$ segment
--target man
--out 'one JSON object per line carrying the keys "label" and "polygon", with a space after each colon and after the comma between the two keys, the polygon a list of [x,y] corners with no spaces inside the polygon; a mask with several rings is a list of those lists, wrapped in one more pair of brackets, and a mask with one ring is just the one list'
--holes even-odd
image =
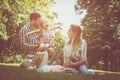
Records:
{"label": "man", "polygon": [[[34,12],[30,14],[30,23],[22,27],[20,31],[20,38],[22,43],[25,48],[26,49],[25,54],[34,54],[36,50],[39,45],[40,38],[40,34],[42,33],[42,29],[41,29],[42,23],[41,16],[39,13],[35,12]],[[26,34],[33,30],[37,29],[35,30],[39,29],[38,31],[34,33],[29,35]],[[39,32],[40,28],[41,30],[41,31],[40,30]]]}
{"label": "man", "polygon": [[[42,34],[42,28],[43,22],[41,16],[38,12],[34,12],[30,14],[30,23],[22,27],[20,31],[20,36],[21,42],[25,50],[24,54],[25,55],[24,58],[25,60],[23,62],[26,62],[24,63],[28,62],[27,66],[28,65],[32,64],[29,62],[32,62],[32,58],[33,58],[37,51],[38,46],[39,48],[40,42],[40,37]],[[28,33],[29,33],[34,30],[35,30],[37,30],[33,33],[28,35]],[[27,61],[26,60],[27,59]]]}

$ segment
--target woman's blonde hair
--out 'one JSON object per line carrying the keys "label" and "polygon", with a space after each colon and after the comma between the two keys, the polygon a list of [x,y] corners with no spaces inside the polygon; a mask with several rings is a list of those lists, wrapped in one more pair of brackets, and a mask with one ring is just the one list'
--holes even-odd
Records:
{"label": "woman's blonde hair", "polygon": [[75,53],[78,49],[80,46],[82,42],[82,34],[81,36],[82,31],[80,26],[75,24],[71,24],[70,27],[71,29],[75,35],[71,40],[72,49],[72,53]]}

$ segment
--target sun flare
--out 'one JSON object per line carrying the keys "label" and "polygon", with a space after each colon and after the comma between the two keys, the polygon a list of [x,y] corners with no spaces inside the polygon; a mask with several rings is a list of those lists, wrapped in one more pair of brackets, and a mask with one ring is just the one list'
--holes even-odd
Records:
{"label": "sun flare", "polygon": [[58,18],[55,19],[55,22],[60,22],[64,24],[62,25],[63,33],[67,34],[66,33],[68,29],[70,24],[76,24],[80,25],[81,24],[81,20],[83,19],[86,14],[86,11],[85,11],[80,15],[76,14],[74,9],[75,1],[76,0],[55,0],[56,4],[52,6],[51,10],[54,12],[56,12],[58,14]]}

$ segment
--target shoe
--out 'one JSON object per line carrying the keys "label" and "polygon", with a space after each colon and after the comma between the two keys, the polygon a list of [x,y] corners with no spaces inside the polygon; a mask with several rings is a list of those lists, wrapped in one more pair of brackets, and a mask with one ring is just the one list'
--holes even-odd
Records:
{"label": "shoe", "polygon": [[28,66],[27,69],[28,70],[32,70],[35,69],[31,66]]}

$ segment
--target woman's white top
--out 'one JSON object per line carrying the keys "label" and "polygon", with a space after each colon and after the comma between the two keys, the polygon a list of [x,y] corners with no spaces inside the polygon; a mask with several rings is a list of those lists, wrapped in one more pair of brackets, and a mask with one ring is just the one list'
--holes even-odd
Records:
{"label": "woman's white top", "polygon": [[[71,58],[72,57],[76,58],[78,62],[81,58],[82,59],[87,60],[87,53],[86,55],[87,51],[87,44],[85,40],[82,40],[82,44],[81,45],[79,49],[78,47],[78,50],[74,53],[72,53],[72,46],[68,43],[66,43],[63,49],[63,54],[64,58],[63,56],[64,64],[69,62]],[[73,56],[73,54],[74,54],[74,55]]]}

